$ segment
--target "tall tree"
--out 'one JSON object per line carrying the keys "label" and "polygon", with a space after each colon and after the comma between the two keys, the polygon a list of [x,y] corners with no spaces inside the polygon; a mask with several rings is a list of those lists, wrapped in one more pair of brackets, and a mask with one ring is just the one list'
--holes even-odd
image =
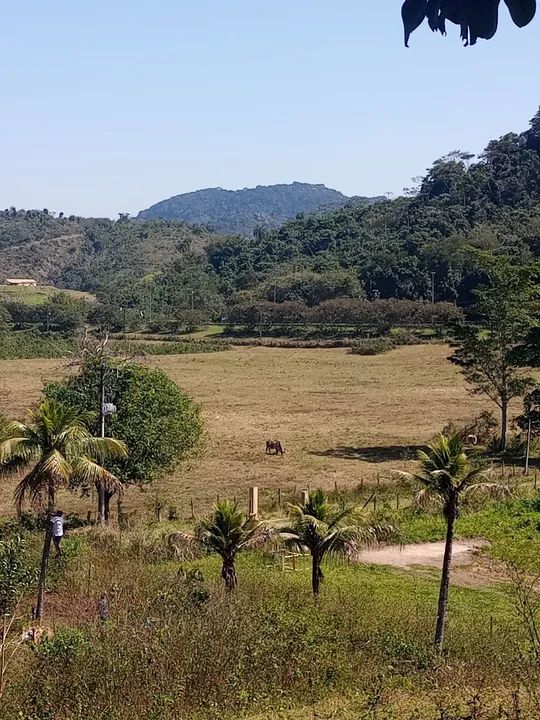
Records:
{"label": "tall tree", "polygon": [[30,412],[28,423],[15,421],[4,423],[0,431],[0,475],[23,475],[17,486],[14,498],[19,512],[27,499],[35,507],[46,505],[46,528],[40,569],[36,616],[36,620],[41,620],[43,612],[45,585],[51,542],[51,518],[55,508],[57,491],[61,487],[66,488],[79,483],[103,483],[110,488],[118,488],[119,482],[116,477],[104,467],[104,462],[127,457],[127,449],[124,443],[112,438],[100,438],[92,436],[86,426],[87,417],[71,407],[49,398]]}
{"label": "tall tree", "polygon": [[257,549],[269,543],[276,534],[272,529],[250,517],[243,516],[236,503],[225,500],[218,503],[212,513],[198,524],[194,534],[179,532],[172,533],[169,537],[169,541],[179,555],[186,553],[195,555],[206,552],[219,555],[222,560],[222,569],[221,574],[227,590],[231,591],[236,589],[238,582],[236,570],[236,560],[239,553],[243,551]]}
{"label": "tall tree", "polygon": [[[126,484],[148,484],[165,472],[171,470],[178,461],[196,448],[202,438],[202,420],[199,407],[162,371],[114,358],[104,358],[105,372],[105,400],[116,405],[117,412],[107,418],[107,429],[110,434],[126,443],[130,450],[128,457],[113,462],[110,469]],[[79,374],[65,381],[48,385],[45,389],[45,395],[78,408],[80,412],[93,412],[90,426],[97,435],[99,419],[101,371],[102,359],[95,356],[83,363]],[[110,514],[109,504],[114,488],[107,488],[105,495],[105,520]]]}
{"label": "tall tree", "polygon": [[473,468],[465,452],[463,443],[459,435],[447,437],[441,436],[429,446],[428,452],[420,451],[418,455],[421,470],[417,473],[399,472],[398,476],[406,481],[418,483],[422,488],[416,498],[417,503],[424,504],[434,501],[441,507],[447,525],[444,555],[439,595],[435,639],[435,644],[438,651],[442,653],[447,612],[455,526],[460,510],[460,503],[463,496],[474,490],[494,494],[504,494],[505,488],[496,484],[486,482],[481,468]]}
{"label": "tall tree", "polygon": [[280,530],[285,543],[301,551],[308,549],[312,559],[312,590],[314,597],[319,594],[324,575],[322,571],[322,562],[327,555],[355,555],[361,544],[369,544],[392,536],[396,532],[391,526],[360,524],[352,519],[356,510],[353,506],[338,510],[330,503],[328,495],[323,490],[319,489],[309,495],[307,502],[291,507],[291,525]]}
{"label": "tall tree", "polygon": [[507,446],[509,404],[514,398],[521,397],[533,382],[522,368],[524,341],[538,321],[538,264],[515,265],[508,256],[497,256],[483,252],[474,252],[478,265],[483,269],[488,284],[475,292],[476,300],[475,311],[479,317],[481,325],[463,324],[457,329],[454,345],[455,351],[450,360],[460,367],[473,393],[486,395],[500,408],[501,416],[500,448],[503,453]]}

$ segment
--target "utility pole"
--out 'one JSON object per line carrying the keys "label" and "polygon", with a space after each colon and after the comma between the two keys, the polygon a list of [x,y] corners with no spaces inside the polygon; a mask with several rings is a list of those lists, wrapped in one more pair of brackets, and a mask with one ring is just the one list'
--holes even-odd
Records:
{"label": "utility pole", "polygon": [[[100,365],[100,435],[103,439],[105,436],[105,368],[103,355],[102,354]],[[99,494],[98,508],[99,512],[98,522],[101,524],[105,524],[105,488],[103,484],[100,484],[97,489]]]}
{"label": "utility pole", "polygon": [[193,312],[194,308],[194,291],[192,288],[191,293],[191,309]]}
{"label": "utility pole", "polygon": [[435,304],[435,272],[431,272],[431,281],[432,279],[431,286],[431,294],[432,304]]}

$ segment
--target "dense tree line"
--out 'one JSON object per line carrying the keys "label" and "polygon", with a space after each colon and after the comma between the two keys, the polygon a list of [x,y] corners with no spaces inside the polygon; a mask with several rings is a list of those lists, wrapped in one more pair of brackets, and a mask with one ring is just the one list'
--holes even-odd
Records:
{"label": "dense tree line", "polygon": [[118,221],[55,216],[49,211],[24,211],[11,208],[0,213],[0,258],[4,271],[31,273],[32,267],[60,286],[95,292],[100,302],[94,309],[94,323],[116,329],[128,327],[176,328],[190,322],[218,319],[231,308],[265,301],[270,303],[299,302],[313,308],[324,302],[345,298],[373,300],[386,299],[453,303],[467,310],[474,304],[474,292],[487,279],[470,248],[508,256],[516,265],[540,257],[540,111],[525,132],[508,134],[489,143],[481,157],[457,150],[436,161],[421,180],[402,197],[366,207],[353,202],[332,211],[301,214],[276,229],[259,227],[252,237],[212,235],[205,229],[165,220],[134,221],[124,214]]}
{"label": "dense tree line", "polygon": [[410,197],[403,197],[367,208],[349,206],[330,213],[298,217],[274,231],[260,229],[251,241],[242,238],[213,241],[207,248],[208,260],[218,275],[221,291],[227,297],[246,290],[268,300],[273,281],[277,283],[279,291],[300,275],[316,274],[324,278],[330,273],[351,272],[367,297],[449,301],[465,306],[472,302],[474,289],[481,283],[482,274],[468,250],[471,246],[510,256],[518,263],[540,254],[540,117],[538,113],[528,131],[519,135],[511,133],[489,144],[477,161],[468,153],[454,152],[435,162],[418,186],[410,191]]}
{"label": "dense tree line", "polygon": [[317,306],[311,307],[303,303],[287,301],[280,303],[264,301],[239,304],[229,308],[227,322],[232,326],[239,326],[249,330],[260,326],[302,324],[333,326],[345,325],[357,330],[364,329],[383,334],[393,327],[415,327],[436,326],[449,327],[462,319],[462,314],[456,306],[450,303],[438,303],[432,304],[403,300],[383,300],[375,301],[341,298],[323,302]]}

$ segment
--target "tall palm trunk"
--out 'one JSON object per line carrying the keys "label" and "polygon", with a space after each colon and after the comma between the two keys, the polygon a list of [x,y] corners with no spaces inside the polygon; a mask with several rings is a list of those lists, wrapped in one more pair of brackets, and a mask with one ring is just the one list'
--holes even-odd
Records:
{"label": "tall palm trunk", "polygon": [[52,519],[55,503],[55,496],[54,487],[49,482],[48,495],[48,500],[46,520],[46,526],[38,584],[38,592],[35,619],[39,622],[42,620],[43,614],[46,579],[51,547],[52,535]]}
{"label": "tall palm trunk", "polygon": [[321,558],[316,554],[312,554],[312,591],[314,596],[318,596],[320,589],[320,585],[323,579],[323,574],[321,568]]}
{"label": "tall palm trunk", "polygon": [[225,583],[226,588],[228,591],[232,591],[236,589],[238,583],[235,566],[234,559],[230,558],[226,558],[223,560],[222,571],[222,577]]}
{"label": "tall palm trunk", "polygon": [[446,617],[448,601],[454,534],[454,527],[457,514],[457,499],[455,498],[450,501],[446,512],[447,528],[443,563],[438,604],[438,611],[435,638],[435,644],[438,652],[442,653],[443,648]]}

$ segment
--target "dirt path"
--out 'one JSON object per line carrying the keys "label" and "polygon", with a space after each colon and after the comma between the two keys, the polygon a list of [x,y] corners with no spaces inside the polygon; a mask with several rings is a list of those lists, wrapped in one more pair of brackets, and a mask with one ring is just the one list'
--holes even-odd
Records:
{"label": "dirt path", "polygon": [[[437,577],[442,566],[444,553],[444,542],[432,542],[401,546],[397,545],[384,547],[373,550],[366,550],[361,555],[361,561],[368,564],[389,566],[408,571],[413,571],[417,574],[430,579]],[[481,539],[454,541],[452,571],[452,584],[462,587],[476,588],[491,586],[504,580],[504,575],[498,567],[485,555],[480,552],[488,543]]]}
{"label": "dirt path", "polygon": [[[408,568],[417,565],[427,567],[441,567],[443,561],[445,542],[436,542],[415,544],[402,546],[398,545],[363,551],[360,559],[367,564],[386,565]],[[478,550],[485,546],[485,542],[478,540],[467,540],[463,541],[455,541],[453,548],[453,566],[461,566],[471,564]]]}

